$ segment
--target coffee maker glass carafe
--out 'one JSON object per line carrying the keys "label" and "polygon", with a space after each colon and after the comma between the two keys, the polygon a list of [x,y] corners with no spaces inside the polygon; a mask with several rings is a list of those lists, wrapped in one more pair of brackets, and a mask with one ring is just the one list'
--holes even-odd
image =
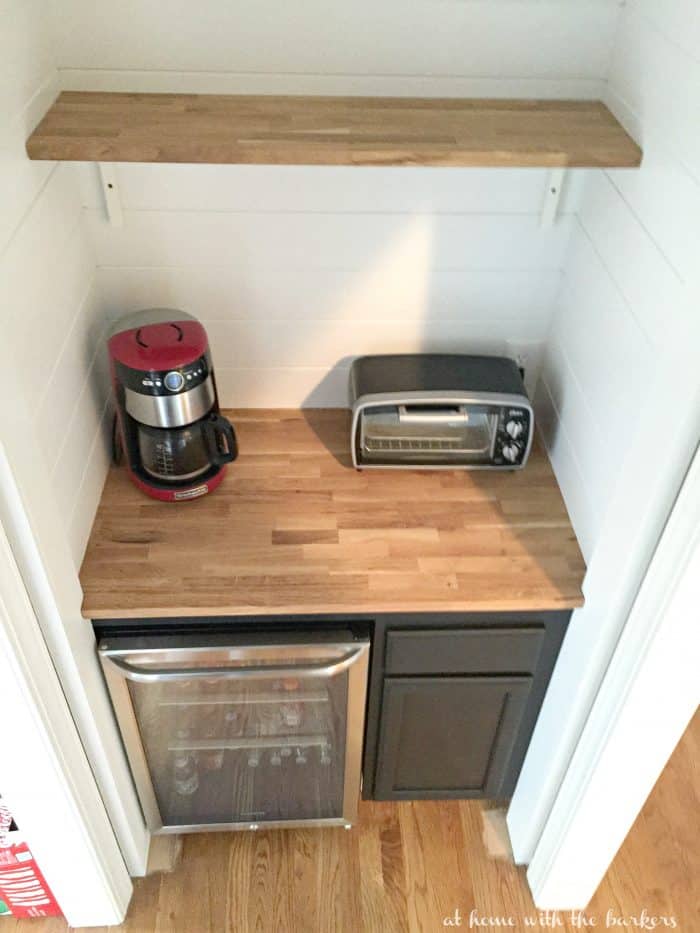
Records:
{"label": "coffee maker glass carafe", "polygon": [[236,443],[232,427],[226,418],[217,413],[212,413],[206,418],[183,427],[162,428],[138,424],[138,442],[141,465],[145,472],[157,480],[167,482],[182,482],[194,479],[216,466],[230,461],[235,457]]}
{"label": "coffee maker glass carafe", "polygon": [[205,329],[192,315],[172,309],[152,308],[130,314],[116,323],[108,340],[111,371],[117,414],[117,427],[127,469],[134,484],[153,498],[172,502],[196,498],[212,491],[222,481],[227,463],[236,459],[237,449],[233,427],[220,413],[212,361]]}

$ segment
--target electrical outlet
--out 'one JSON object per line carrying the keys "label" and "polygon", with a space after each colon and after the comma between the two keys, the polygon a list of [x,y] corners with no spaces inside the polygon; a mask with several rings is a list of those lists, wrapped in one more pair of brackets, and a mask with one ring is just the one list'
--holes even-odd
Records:
{"label": "electrical outlet", "polygon": [[532,401],[539,376],[544,346],[543,342],[531,341],[523,341],[507,340],[506,345],[506,354],[515,361],[521,371],[528,396]]}

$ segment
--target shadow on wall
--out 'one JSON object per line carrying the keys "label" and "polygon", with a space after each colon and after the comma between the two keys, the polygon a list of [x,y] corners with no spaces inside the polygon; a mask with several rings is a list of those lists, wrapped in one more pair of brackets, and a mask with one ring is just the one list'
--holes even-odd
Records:
{"label": "shadow on wall", "polygon": [[[136,242],[128,244],[130,266],[101,272],[112,305],[124,312],[145,306],[179,306],[197,315],[208,331],[222,404],[228,407],[291,407],[347,404],[347,363],[354,355],[399,352],[504,352],[508,340],[542,341],[546,334],[561,253],[569,226],[565,218],[550,230],[542,231],[533,213],[486,214],[468,211],[477,194],[469,188],[451,214],[444,202],[423,212],[359,211],[368,204],[358,198],[356,211],[194,214],[182,236],[188,247],[171,246],[172,231],[135,230]],[[467,183],[455,178],[457,194]],[[146,258],[136,255],[137,245]]]}
{"label": "shadow on wall", "polygon": [[[286,343],[290,360],[306,360],[306,365],[331,366],[328,372],[304,398],[301,406],[346,405],[347,370],[354,356],[365,354],[427,352],[513,354],[511,344],[525,348],[535,366],[540,354],[534,350],[544,339],[553,295],[544,281],[549,271],[540,269],[539,247],[524,249],[522,243],[512,243],[513,269],[484,268],[494,253],[491,247],[484,253],[484,244],[474,240],[474,228],[466,238],[461,217],[419,215],[411,218],[358,266],[341,282],[336,282],[336,292],[327,294],[323,319],[313,321],[311,329],[300,320]],[[341,347],[353,353],[332,363],[331,353]],[[494,232],[485,222],[482,239],[489,243]],[[532,280],[528,289],[522,288],[523,279],[529,275]],[[539,305],[532,296],[540,296]]]}
{"label": "shadow on wall", "polygon": [[325,408],[311,408],[307,407],[302,410],[303,417],[307,425],[323,446],[341,466],[353,470],[350,443],[351,415],[349,409]]}
{"label": "shadow on wall", "polygon": [[[303,415],[307,424],[323,445],[342,466],[352,468],[352,460],[350,450],[350,388],[349,383],[350,367],[354,357],[343,357],[335,363],[314,388],[303,400],[301,406]],[[338,404],[330,406],[327,400],[338,398]],[[342,417],[338,417],[341,413],[337,410],[342,409]]]}
{"label": "shadow on wall", "polygon": [[335,408],[350,408],[350,389],[349,384],[350,368],[355,356],[346,356],[336,361],[306,396],[301,401],[301,409],[330,407]]}

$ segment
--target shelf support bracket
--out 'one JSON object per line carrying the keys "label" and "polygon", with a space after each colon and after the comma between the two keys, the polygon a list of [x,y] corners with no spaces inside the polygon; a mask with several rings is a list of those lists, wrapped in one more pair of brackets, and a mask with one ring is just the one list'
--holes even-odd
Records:
{"label": "shelf support bracket", "polygon": [[100,182],[103,194],[106,212],[109,223],[113,226],[121,227],[123,224],[123,215],[121,202],[117,185],[115,167],[113,163],[98,162],[97,165]]}
{"label": "shelf support bracket", "polygon": [[542,208],[540,223],[541,228],[548,228],[553,225],[557,217],[557,213],[565,179],[566,171],[564,168],[551,169],[545,191],[544,202]]}

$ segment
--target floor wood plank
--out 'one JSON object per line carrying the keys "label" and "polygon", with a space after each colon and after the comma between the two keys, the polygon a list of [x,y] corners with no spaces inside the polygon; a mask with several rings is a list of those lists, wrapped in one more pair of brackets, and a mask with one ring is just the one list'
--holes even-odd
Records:
{"label": "floor wood plank", "polygon": [[[481,917],[514,917],[517,932],[525,930],[524,917],[537,917],[522,868],[489,856],[483,844],[482,810],[494,806],[488,801],[425,801],[398,803],[363,802],[359,825],[349,832],[339,829],[198,835],[185,837],[183,859],[173,872],[137,880],[127,922],[116,929],[131,933],[424,933],[446,929],[442,920],[459,908],[463,929],[469,929],[469,912],[475,908]],[[596,930],[604,930],[607,910],[628,921],[628,927],[614,926],[609,929],[640,929],[629,921],[643,912],[675,918],[680,933],[698,933],[700,925],[700,713],[690,725],[585,914],[597,918]],[[13,921],[0,921],[0,933],[66,933],[67,927],[61,920]],[[555,929],[568,933],[576,929],[564,914]],[[526,929],[553,929],[544,925]]]}

